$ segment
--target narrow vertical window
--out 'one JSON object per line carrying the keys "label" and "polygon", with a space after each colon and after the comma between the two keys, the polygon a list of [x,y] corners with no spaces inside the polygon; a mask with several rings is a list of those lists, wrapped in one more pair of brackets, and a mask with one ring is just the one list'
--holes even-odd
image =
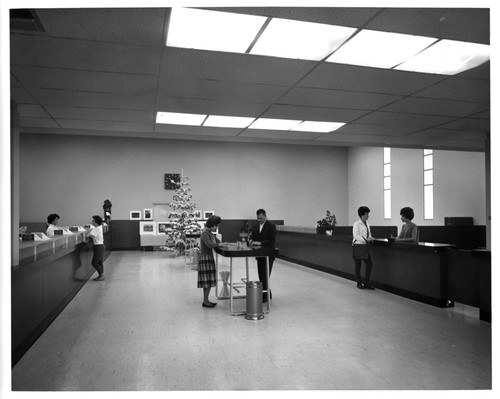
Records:
{"label": "narrow vertical window", "polygon": [[384,204],[384,219],[391,219],[391,149],[384,146],[383,167],[383,174]]}
{"label": "narrow vertical window", "polygon": [[433,186],[433,150],[424,150],[423,155],[424,191],[424,219],[434,219],[434,209]]}

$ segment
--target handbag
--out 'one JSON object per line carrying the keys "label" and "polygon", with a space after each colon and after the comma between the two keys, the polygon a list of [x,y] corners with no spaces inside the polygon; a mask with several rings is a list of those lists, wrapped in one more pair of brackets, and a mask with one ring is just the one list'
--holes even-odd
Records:
{"label": "handbag", "polygon": [[353,252],[353,259],[364,260],[368,259],[370,252],[369,245],[367,244],[354,244],[353,246],[352,244]]}

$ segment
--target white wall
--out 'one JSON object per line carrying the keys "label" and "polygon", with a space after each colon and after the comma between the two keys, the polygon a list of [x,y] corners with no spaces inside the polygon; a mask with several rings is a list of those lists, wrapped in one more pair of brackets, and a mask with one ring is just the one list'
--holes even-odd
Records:
{"label": "white wall", "polygon": [[384,219],[383,208],[383,148],[351,147],[348,154],[349,204],[349,223],[355,223],[358,206],[365,205],[371,209],[370,220],[371,225],[401,225],[399,214],[400,209],[405,206],[411,206],[415,212],[414,222],[418,225],[444,225],[444,216],[473,216],[475,224],[482,225],[486,224],[485,153],[446,151],[434,151],[434,220],[423,220],[423,151],[416,149],[391,149],[392,196],[391,219]]}
{"label": "white wall", "polygon": [[150,140],[125,138],[21,134],[21,175],[20,220],[24,222],[45,221],[48,214],[55,212],[61,216],[60,226],[89,223],[93,214],[103,214],[102,206],[105,199],[112,201],[112,219],[129,219],[129,211],[151,208],[153,203],[171,203],[174,191],[164,189],[164,173],[180,173],[182,168],[185,176],[189,176],[193,197],[198,209],[214,211],[224,219],[255,218],[255,211],[262,206],[271,219],[284,219],[286,224],[312,226],[329,210],[337,214],[340,224],[347,224],[347,148],[241,143],[205,142],[174,140]]}

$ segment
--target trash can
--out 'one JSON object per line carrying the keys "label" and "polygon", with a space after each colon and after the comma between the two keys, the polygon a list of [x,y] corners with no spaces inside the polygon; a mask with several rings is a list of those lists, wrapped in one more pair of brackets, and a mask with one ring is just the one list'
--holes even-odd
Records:
{"label": "trash can", "polygon": [[249,281],[246,285],[246,314],[245,318],[248,320],[260,320],[264,318],[262,298],[262,283],[259,281]]}

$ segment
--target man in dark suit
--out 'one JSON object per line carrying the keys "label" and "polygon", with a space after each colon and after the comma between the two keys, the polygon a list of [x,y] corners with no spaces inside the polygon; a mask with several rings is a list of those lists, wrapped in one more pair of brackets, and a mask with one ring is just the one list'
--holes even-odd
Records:
{"label": "man in dark suit", "polygon": [[[268,220],[264,209],[260,209],[256,211],[258,223],[252,230],[252,245],[272,248],[275,249],[276,231],[276,226]],[[264,292],[268,289],[268,283],[266,273],[266,257],[256,257],[257,262],[259,279],[262,283]],[[275,257],[269,257],[269,278],[271,275],[272,268]],[[267,293],[263,293],[263,302],[267,302]],[[272,293],[270,293],[270,297],[272,298]]]}

